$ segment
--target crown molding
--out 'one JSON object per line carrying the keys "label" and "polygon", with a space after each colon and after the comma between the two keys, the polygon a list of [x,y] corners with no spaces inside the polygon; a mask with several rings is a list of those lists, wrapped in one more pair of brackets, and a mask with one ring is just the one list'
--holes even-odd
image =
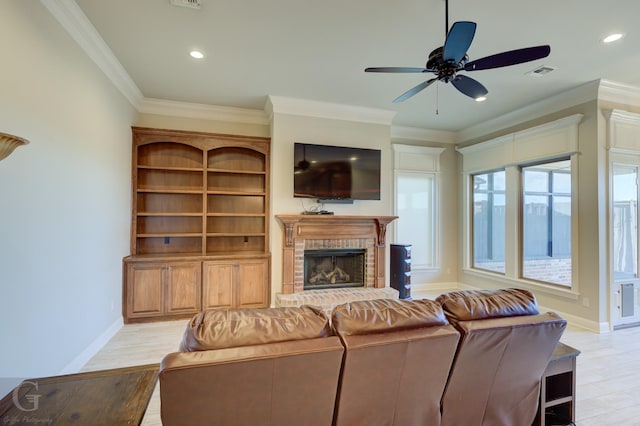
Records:
{"label": "crown molding", "polygon": [[457,147],[456,150],[463,155],[474,154],[480,152],[485,152],[489,149],[515,142],[527,138],[544,133],[549,133],[561,129],[575,128],[576,133],[575,142],[571,152],[577,151],[577,127],[584,117],[584,114],[574,114],[567,117],[560,118],[531,128],[503,135],[494,139],[463,147]]}
{"label": "crown molding", "polygon": [[152,114],[210,120],[262,125],[269,125],[269,120],[267,115],[264,110],[259,110],[230,107],[174,101],[151,98],[143,98],[139,104],[138,109],[140,113]]}
{"label": "crown molding", "polygon": [[456,132],[397,126],[391,124],[396,112],[387,110],[274,96],[269,95],[263,111],[144,98],[143,94],[97,31],[74,0],[41,0],[42,4],[97,65],[134,108],[141,112],[149,113],[267,125],[272,118],[273,113],[277,113],[378,124],[391,126],[391,138],[401,140],[426,141],[445,143],[463,143],[529,120],[535,119],[589,101],[594,100],[640,106],[640,87],[633,86],[606,80],[594,80],[514,111]]}
{"label": "crown molding", "polygon": [[527,106],[471,127],[462,130],[457,133],[459,143],[469,141],[523,122],[532,120],[590,101],[598,99],[598,90],[600,86],[600,80],[594,80],[544,99]]}
{"label": "crown molding", "polygon": [[272,120],[274,114],[285,114],[357,122],[377,124],[391,126],[392,120],[396,113],[395,111],[340,104],[268,95],[264,110]]}
{"label": "crown molding", "polygon": [[630,124],[636,125],[640,125],[640,114],[630,112],[622,110],[617,109],[613,109],[608,112],[608,120],[612,121]]}
{"label": "crown molding", "polygon": [[121,64],[74,0],[41,0],[41,2],[61,25],[112,82],[128,101],[136,108],[143,98],[142,93]]}
{"label": "crown molding", "polygon": [[472,154],[485,151],[489,149],[494,148],[499,146],[503,146],[514,141],[514,133],[509,133],[511,134],[504,135],[485,141],[480,142],[475,144],[462,147],[456,147],[455,150],[463,155]]}
{"label": "crown molding", "polygon": [[451,131],[438,130],[434,130],[423,128],[396,126],[391,126],[391,136],[392,140],[396,140],[421,141],[442,143],[449,144],[456,144],[456,133]]}
{"label": "crown molding", "polygon": [[417,154],[438,156],[447,149],[446,148],[438,147],[428,147],[412,145],[398,144],[392,144],[392,148],[394,152],[399,152],[413,154]]}
{"label": "crown molding", "polygon": [[640,87],[628,85],[625,84],[607,80],[600,80],[598,98],[600,101],[604,101],[623,104],[633,106],[640,106]]}

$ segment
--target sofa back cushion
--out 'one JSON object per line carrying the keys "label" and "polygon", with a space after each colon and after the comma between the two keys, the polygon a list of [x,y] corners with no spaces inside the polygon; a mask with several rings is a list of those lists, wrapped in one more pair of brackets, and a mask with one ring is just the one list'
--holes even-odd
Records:
{"label": "sofa back cushion", "polygon": [[449,318],[458,321],[465,321],[539,314],[536,298],[530,291],[510,288],[511,289],[458,291],[442,294],[436,300],[442,307]]}
{"label": "sofa back cushion", "polygon": [[332,334],[328,318],[320,308],[312,306],[254,309],[219,309],[203,311],[192,318],[185,331],[180,348],[181,352],[189,352],[264,344],[326,337]]}
{"label": "sofa back cushion", "polygon": [[332,313],[332,326],[341,336],[352,335],[359,335],[436,326],[442,326],[448,323],[441,306],[429,300],[417,300],[413,301],[386,299],[373,300],[348,303],[335,307]]}

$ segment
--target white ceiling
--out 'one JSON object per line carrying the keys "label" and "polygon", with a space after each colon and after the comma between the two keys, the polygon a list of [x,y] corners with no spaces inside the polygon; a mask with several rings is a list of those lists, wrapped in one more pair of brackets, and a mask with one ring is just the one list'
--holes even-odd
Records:
{"label": "white ceiling", "polygon": [[[558,93],[600,78],[635,86],[640,85],[640,0],[544,0],[532,1],[496,0],[449,0],[449,22],[468,20],[478,24],[475,38],[468,53],[471,60],[503,51],[543,44],[552,46],[549,58],[504,68],[466,73],[488,87],[488,101],[478,103],[456,91],[450,84],[435,84],[403,103],[391,104],[392,99],[431,76],[416,74],[384,74],[364,73],[364,68],[371,66],[398,66],[423,67],[430,51],[443,44],[445,33],[445,2],[441,0],[269,0],[201,0],[201,10],[172,6],[168,0],[75,0],[145,97],[262,110],[269,95],[320,101],[397,111],[393,125],[452,131],[461,130]],[[532,77],[524,74],[541,65],[556,67],[556,71],[542,77]],[[599,40],[610,32],[624,32],[625,38],[607,46]],[[187,53],[194,48],[202,50],[206,57],[198,62]]]}

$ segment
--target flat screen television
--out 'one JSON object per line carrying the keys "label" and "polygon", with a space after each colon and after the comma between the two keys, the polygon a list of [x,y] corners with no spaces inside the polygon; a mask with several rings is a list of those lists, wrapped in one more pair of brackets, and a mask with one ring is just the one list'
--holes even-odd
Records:
{"label": "flat screen television", "polygon": [[294,146],[294,197],[326,199],[380,200],[381,156],[381,150],[300,143],[296,142]]}

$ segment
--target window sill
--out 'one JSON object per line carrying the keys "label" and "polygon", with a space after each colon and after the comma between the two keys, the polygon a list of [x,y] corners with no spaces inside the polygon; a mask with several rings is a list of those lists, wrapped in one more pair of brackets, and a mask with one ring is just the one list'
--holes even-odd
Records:
{"label": "window sill", "polygon": [[578,300],[580,294],[573,289],[567,288],[563,288],[559,286],[521,279],[514,279],[497,273],[493,273],[469,268],[463,268],[462,272],[467,275],[496,281],[507,286],[520,288],[572,300]]}
{"label": "window sill", "polygon": [[438,266],[417,265],[412,265],[411,267],[411,271],[414,272],[433,273],[437,273],[441,272],[441,268]]}

